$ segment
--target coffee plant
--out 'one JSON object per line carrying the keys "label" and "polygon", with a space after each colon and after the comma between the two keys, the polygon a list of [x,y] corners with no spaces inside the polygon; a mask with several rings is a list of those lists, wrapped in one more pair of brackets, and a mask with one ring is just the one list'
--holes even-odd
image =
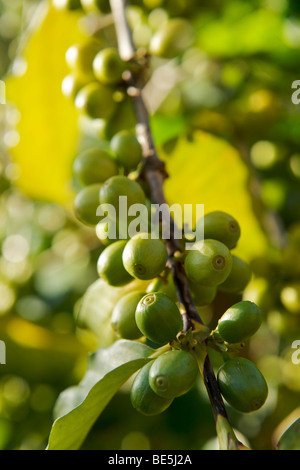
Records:
{"label": "coffee plant", "polygon": [[[98,260],[98,275],[110,286],[131,286],[131,292],[122,294],[111,315],[111,323],[119,338],[109,349],[113,361],[114,349],[124,349],[124,357],[118,368],[114,368],[93,386],[98,389],[99,400],[110,377],[114,377],[120,387],[124,381],[123,369],[127,379],[139,369],[131,389],[131,404],[143,415],[154,415],[164,412],[176,398],[185,394],[195,385],[198,375],[202,376],[213,409],[220,449],[238,449],[247,448],[238,439],[229,421],[223,400],[242,413],[254,412],[263,406],[268,396],[268,386],[262,374],[253,362],[240,356],[243,345],[261,326],[263,316],[259,306],[252,302],[245,300],[230,306],[220,318],[216,329],[212,330],[204,324],[197,307],[212,303],[219,290],[239,294],[246,288],[251,278],[251,269],[246,262],[232,254],[241,236],[241,229],[237,219],[221,210],[204,215],[204,242],[196,242],[191,251],[186,251],[174,236],[174,222],[169,213],[168,220],[172,228],[169,239],[163,239],[159,228],[159,238],[151,239],[146,232],[130,237],[128,220],[122,227],[122,239],[118,240],[116,234],[111,237],[110,224],[120,220],[120,197],[127,196],[128,208],[133,204],[144,204],[147,214],[147,221],[151,220],[148,203],[164,204],[163,183],[166,177],[165,165],[159,158],[151,132],[148,112],[142,94],[143,87],[149,78],[147,74],[151,57],[180,60],[185,50],[193,45],[195,33],[186,8],[181,13],[187,13],[187,18],[168,17],[167,10],[157,10],[158,23],[149,28],[149,42],[141,48],[130,27],[130,14],[144,14],[142,10],[134,10],[123,1],[110,0],[111,14],[115,29],[115,37],[109,41],[93,37],[88,43],[72,46],[65,55],[72,77],[69,90],[63,85],[64,93],[72,98],[77,109],[93,123],[98,122],[106,149],[88,148],[74,160],[74,175],[80,182],[81,187],[75,201],[75,213],[82,222],[96,226],[100,223],[100,241],[105,240],[105,246]],[[61,448],[60,435],[68,434],[68,418],[92,399],[86,389],[80,403],[75,394],[76,407],[58,418],[54,425],[49,441],[49,448]],[[84,419],[84,426],[67,438],[67,447],[76,448],[84,438],[97,417],[94,415]],[[117,217],[104,225],[103,219],[95,220],[97,205],[112,204]],[[218,370],[216,379],[207,348],[218,351],[225,362]],[[125,104],[133,109],[130,121],[114,122]],[[88,6],[83,2],[82,7],[95,9],[100,17],[105,13],[101,4],[90,2]],[[58,399],[58,409],[67,407],[68,393]],[[170,292],[163,292],[155,279],[164,281],[164,289],[172,281]],[[143,289],[133,287],[137,281],[147,281]],[[140,5],[150,17],[151,5]],[[125,363],[125,350],[135,361]],[[73,4],[66,4],[65,8],[74,8]],[[110,398],[115,394],[116,390],[110,390]]]}
{"label": "coffee plant", "polygon": [[[300,306],[299,262],[299,165],[297,124],[289,126],[297,113],[285,104],[279,69],[292,78],[299,53],[295,44],[289,49],[286,43],[300,41],[292,35],[290,22],[298,22],[299,12],[291,2],[280,2],[273,8],[267,2],[237,2],[236,9],[218,1],[200,3],[194,0],[53,0],[51,8],[66,18],[79,17],[78,29],[85,27],[85,37],[64,50],[66,74],[61,83],[61,93],[72,109],[81,137],[72,164],[72,184],[75,191],[69,223],[73,235],[84,242],[92,254],[82,265],[82,284],[77,279],[79,267],[73,264],[75,292],[68,286],[61,296],[72,295],[76,330],[88,344],[89,358],[80,377],[67,384],[61,379],[59,395],[53,407],[53,424],[47,440],[48,450],[74,450],[85,446],[100,447],[93,439],[93,431],[101,422],[105,428],[111,403],[124,392],[122,407],[147,424],[177,409],[199,390],[214,421],[214,432],[220,450],[249,450],[256,447],[243,435],[253,415],[252,427],[267,416],[272,427],[277,424],[266,410],[274,400],[273,376],[267,372],[286,370],[279,381],[299,392],[299,382],[284,355],[291,338],[298,339]],[[182,177],[168,172],[168,158],[180,145],[180,136],[184,134],[188,146],[196,142],[199,130],[229,142],[240,154],[246,170],[254,214],[273,246],[263,255],[247,260],[236,251],[244,241],[252,243],[251,228],[224,209],[222,179],[216,183],[218,207],[206,212],[196,223],[205,230],[200,241],[195,237],[195,226],[180,225],[169,209],[157,218],[154,207],[167,205],[166,186]],[[299,418],[296,412],[294,422],[271,443],[275,449],[300,449]],[[287,29],[285,44],[271,44],[263,25],[267,24],[270,31],[277,31],[280,15]],[[260,33],[254,41],[245,36],[239,41],[238,17],[249,32],[255,23]],[[33,288],[50,302],[52,284],[47,291],[41,274]],[[194,415],[200,429],[202,421],[195,409],[187,407],[190,427]],[[68,239],[63,233],[59,254],[68,253]],[[56,246],[58,236],[51,233],[44,243]],[[271,354],[263,343],[267,334],[271,337]],[[3,178],[3,194],[12,183]],[[139,217],[129,209],[135,205],[139,206]],[[192,170],[201,176],[202,168],[196,165]],[[261,449],[267,444],[254,440],[255,445]],[[55,307],[59,309],[61,299],[58,294]],[[197,200],[203,204],[200,187]],[[59,291],[61,276],[54,284]],[[281,356],[275,359],[276,346]]]}

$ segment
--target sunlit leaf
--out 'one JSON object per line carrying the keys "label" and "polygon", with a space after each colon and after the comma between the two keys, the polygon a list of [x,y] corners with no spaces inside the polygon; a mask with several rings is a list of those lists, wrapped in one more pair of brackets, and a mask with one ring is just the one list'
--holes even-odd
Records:
{"label": "sunlit leaf", "polygon": [[237,9],[234,13],[235,6],[230,5],[226,16],[226,11],[223,17],[209,21],[199,29],[199,43],[205,52],[209,53],[211,56],[228,57],[239,55],[246,55],[258,53],[277,53],[283,50],[287,52],[278,33],[282,26],[282,17],[275,12],[267,9],[258,9],[252,12],[247,12],[248,6],[245,5],[246,12],[241,12],[237,3]]}
{"label": "sunlit leaf", "polygon": [[264,252],[267,241],[259,226],[253,211],[249,190],[247,186],[248,170],[234,148],[224,141],[206,133],[196,132],[193,141],[189,141],[184,138],[179,139],[174,151],[168,156],[161,154],[167,163],[167,168],[170,178],[166,180],[165,185],[166,196],[169,204],[180,203],[181,205],[188,204],[193,205],[193,212],[196,204],[204,204],[204,213],[219,210],[228,212],[240,222],[242,232],[238,247],[239,254],[247,259]]}
{"label": "sunlit leaf", "polygon": [[[83,36],[78,27],[79,14],[75,12],[71,14],[50,8],[47,1],[40,8],[35,22],[25,43],[24,51],[18,59],[19,63],[26,64],[26,72],[20,76],[12,75],[6,79],[7,101],[13,103],[21,113],[21,118],[17,128],[20,140],[17,146],[11,149],[12,158],[20,167],[21,175],[17,182],[21,189],[30,197],[65,203],[71,200],[73,193],[70,185],[71,165],[76,150],[78,131],[77,115],[74,109],[74,104],[62,95],[61,88],[62,81],[68,70],[65,60],[65,52],[73,43],[82,42]],[[12,70],[17,70],[15,65]]]}

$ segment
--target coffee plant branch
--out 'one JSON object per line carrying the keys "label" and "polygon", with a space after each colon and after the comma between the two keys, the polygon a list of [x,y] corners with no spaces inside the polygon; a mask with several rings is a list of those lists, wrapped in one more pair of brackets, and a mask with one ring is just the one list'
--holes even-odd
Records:
{"label": "coffee plant branch", "polygon": [[[151,198],[153,202],[160,205],[166,203],[163,187],[164,180],[168,176],[164,164],[159,157],[153,139],[149,121],[149,114],[142,95],[144,83],[143,74],[147,64],[147,57],[143,56],[139,57],[139,53],[135,48],[126,16],[126,0],[110,0],[111,9],[114,20],[118,44],[119,54],[124,61],[129,62],[133,65],[124,78],[127,84],[127,91],[133,101],[137,122],[136,128],[138,138],[143,148],[144,166],[142,172],[142,176],[148,184],[151,192]],[[182,261],[175,254],[181,252],[181,247],[174,235],[174,221],[170,213],[170,239],[166,242],[169,256],[168,265],[173,277],[179,302],[183,309],[184,332],[194,328],[193,320],[203,325],[197,309],[192,298]],[[202,365],[202,373],[212,408],[218,431],[218,422],[225,423],[222,427],[223,435],[226,430],[227,442],[223,447],[228,449],[235,442],[238,449],[238,442],[230,425],[226,411],[208,355],[206,355]]]}
{"label": "coffee plant branch", "polygon": [[[141,57],[139,61],[141,65],[136,67],[125,74],[128,92],[133,101],[137,122],[137,134],[143,149],[144,165],[142,173],[142,177],[147,181],[151,192],[152,201],[157,204],[166,204],[163,188],[163,184],[164,180],[167,176],[164,163],[159,159],[152,135],[149,122],[149,115],[142,94],[144,84],[143,75],[144,68],[147,64],[146,58]],[[172,273],[179,301],[183,308],[184,332],[193,327],[192,320],[203,323],[195,306],[189,289],[188,284],[181,261],[174,258],[174,253],[181,251],[181,248],[174,236],[174,221],[170,214],[170,238],[167,242],[167,247],[169,256],[168,266]],[[111,6],[116,28],[120,57],[125,61],[138,61],[137,52],[133,44],[131,32],[127,22],[125,10],[126,2],[122,0],[112,0]]]}

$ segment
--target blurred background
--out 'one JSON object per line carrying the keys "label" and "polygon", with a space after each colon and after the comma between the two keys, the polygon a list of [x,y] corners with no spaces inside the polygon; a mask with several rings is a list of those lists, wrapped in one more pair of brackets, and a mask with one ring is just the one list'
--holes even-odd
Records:
{"label": "blurred background", "polygon": [[[300,366],[292,362],[292,342],[300,339],[300,105],[292,104],[292,83],[300,77],[300,7],[294,0],[224,0],[196,1],[143,0],[132,2],[128,14],[136,47],[147,48],[153,33],[167,17],[184,16],[194,28],[194,40],[179,58],[169,60],[154,58],[151,62],[151,77],[145,89],[145,97],[150,106],[152,130],[161,155],[166,162],[170,177],[165,186],[167,198],[171,203],[205,204],[205,212],[220,210],[230,213],[239,220],[243,232],[236,253],[251,264],[254,277],[242,297],[257,302],[264,312],[264,324],[243,353],[257,364],[269,383],[269,397],[265,407],[252,415],[242,415],[227,409],[233,425],[254,449],[272,449],[286,426],[300,416]],[[0,365],[0,449],[45,449],[53,420],[53,409],[60,391],[79,382],[85,372],[87,355],[99,347],[106,347],[114,340],[110,324],[99,326],[105,305],[85,311],[86,325],[78,327],[75,318],[82,296],[97,278],[96,261],[103,248],[93,229],[77,222],[72,211],[76,185],[72,178],[72,162],[79,148],[107,140],[123,122],[111,121],[105,128],[88,126],[78,115],[72,103],[62,95],[61,84],[68,71],[64,53],[73,44],[84,41],[94,33],[115,40],[110,17],[80,10],[69,12],[55,10],[50,2],[34,0],[0,0],[0,79],[6,83],[7,104],[0,106],[0,338],[6,345],[6,365]],[[85,449],[215,449],[216,445],[214,421],[203,385],[199,382],[190,393],[176,400],[166,412],[156,417],[146,418],[134,411],[130,404],[127,385],[114,398],[95,425],[84,444]],[[213,305],[201,309],[201,314],[209,326],[213,326],[226,308],[240,298],[218,295]],[[213,364],[218,367],[219,357],[212,356]]]}

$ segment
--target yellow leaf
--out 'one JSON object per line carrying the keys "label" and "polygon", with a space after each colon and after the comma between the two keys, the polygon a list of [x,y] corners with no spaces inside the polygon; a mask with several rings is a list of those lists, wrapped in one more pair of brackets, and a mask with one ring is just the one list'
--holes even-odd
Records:
{"label": "yellow leaf", "polygon": [[72,163],[76,149],[78,134],[77,114],[74,110],[74,104],[62,95],[61,84],[64,76],[68,74],[68,70],[65,60],[65,52],[73,44],[83,40],[83,34],[79,32],[78,21],[81,15],[76,12],[69,13],[55,10],[46,2],[39,11],[38,23],[29,34],[22,58],[27,66],[25,74],[21,76],[11,76],[6,80],[7,100],[17,107],[21,114],[21,119],[18,126],[20,141],[18,145],[11,149],[12,160],[20,166],[21,175],[16,184],[30,197],[66,204],[72,201],[73,193],[70,183]]}
{"label": "yellow leaf", "polygon": [[190,142],[183,138],[179,140],[173,152],[167,156],[162,153],[161,157],[167,162],[167,169],[170,176],[165,183],[165,192],[169,204],[178,203],[182,205],[191,203],[195,214],[194,204],[204,204],[204,212],[207,213],[215,210],[219,210],[229,213],[239,221],[241,228],[241,237],[236,251],[246,260],[265,252],[267,241],[260,227],[251,207],[251,200],[247,186],[248,171],[235,149],[224,141],[204,132],[195,132],[194,141]]}

